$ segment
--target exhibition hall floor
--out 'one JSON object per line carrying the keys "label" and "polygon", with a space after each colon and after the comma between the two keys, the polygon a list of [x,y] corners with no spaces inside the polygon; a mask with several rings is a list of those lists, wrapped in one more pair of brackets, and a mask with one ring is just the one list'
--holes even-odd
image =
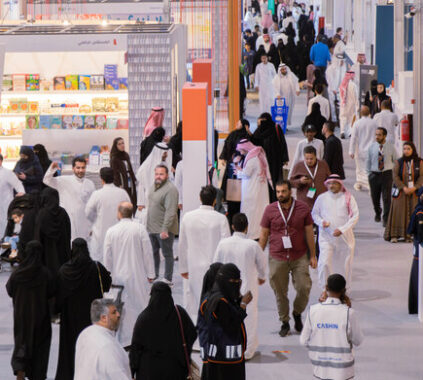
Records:
{"label": "exhibition hall floor", "polygon": [[[390,244],[383,240],[383,227],[375,223],[370,198],[367,192],[358,193],[352,190],[360,209],[360,219],[355,229],[357,243],[356,248],[353,275],[353,289],[350,294],[354,308],[357,312],[365,337],[363,344],[356,351],[356,378],[362,380],[416,380],[423,379],[423,325],[419,323],[417,316],[409,316],[407,311],[409,275],[412,259],[412,245],[404,243]],[[259,310],[259,334],[260,344],[257,355],[247,364],[247,380],[303,380],[312,378],[312,369],[309,363],[306,349],[299,345],[299,335],[295,333],[283,339],[277,334],[280,328],[273,293],[267,281],[260,289]],[[10,272],[2,272],[0,278],[0,380],[13,380],[10,362],[13,346],[13,316],[12,303],[4,288]],[[292,158],[297,141],[301,138],[300,127],[306,111],[304,92],[298,100],[294,112],[293,125],[286,136]],[[58,347],[58,326],[54,324],[48,378],[53,379],[55,375]],[[348,141],[344,140],[344,155],[347,180],[345,185],[351,190],[355,174],[354,162],[347,155],[347,147]],[[180,303],[182,298],[182,281],[176,264],[174,294],[176,302]],[[321,290],[317,287],[317,271],[312,269],[313,286],[309,303],[316,303]],[[256,101],[250,101],[247,116],[251,121],[256,120],[258,107]],[[199,362],[198,354],[194,354],[193,359]],[[292,302],[293,294],[291,285],[290,298]],[[276,354],[272,351],[284,351]]]}

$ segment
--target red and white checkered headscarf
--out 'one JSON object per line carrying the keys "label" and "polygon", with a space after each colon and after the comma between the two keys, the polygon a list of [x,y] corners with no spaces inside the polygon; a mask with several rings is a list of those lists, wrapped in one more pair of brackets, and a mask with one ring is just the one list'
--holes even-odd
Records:
{"label": "red and white checkered headscarf", "polygon": [[346,202],[349,216],[351,217],[353,216],[353,212],[351,206],[351,194],[345,187],[339,175],[335,174],[331,174],[326,180],[324,184],[327,188],[330,182],[335,182],[339,183],[342,187],[342,190],[345,194]]}

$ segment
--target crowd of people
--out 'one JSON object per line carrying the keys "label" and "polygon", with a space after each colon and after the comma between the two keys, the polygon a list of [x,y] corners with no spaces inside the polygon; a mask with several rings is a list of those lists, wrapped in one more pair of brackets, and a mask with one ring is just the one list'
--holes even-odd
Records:
{"label": "crowd of people", "polygon": [[[198,193],[202,205],[197,210],[184,210],[182,193],[183,173],[182,122],[170,138],[163,127],[164,109],[154,108],[144,129],[139,168],[134,170],[122,137],[112,142],[110,166],[100,169],[101,189],[87,178],[86,158],[75,157],[70,175],[64,175],[42,145],[22,146],[14,171],[3,168],[0,154],[0,228],[3,260],[16,264],[5,287],[14,307],[14,347],[11,364],[17,379],[46,379],[52,334],[51,322],[60,323],[59,353],[56,380],[197,379],[200,371],[191,357],[192,350],[198,350],[202,361],[201,378],[205,380],[246,379],[245,362],[253,358],[259,346],[259,287],[268,280],[274,294],[282,339],[291,332],[291,315],[302,345],[307,346],[315,377],[345,380],[355,377],[353,350],[364,338],[347,292],[351,291],[355,246],[354,227],[360,218],[357,202],[344,183],[342,138],[349,138],[349,153],[356,165],[355,191],[370,190],[376,223],[383,221],[386,241],[414,241],[416,258],[422,240],[423,190],[422,162],[412,141],[399,146],[396,116],[384,85],[374,81],[359,111],[358,79],[359,65],[366,63],[364,54],[358,54],[357,61],[347,72],[343,31],[339,27],[332,38],[317,30],[315,9],[280,1],[272,16],[266,1],[254,1],[245,18],[245,61],[248,69],[247,86],[258,88],[260,113],[254,133],[247,119],[241,119],[225,140],[219,156],[221,181],[212,169],[209,182]],[[269,112],[276,98],[284,98],[289,108],[287,123],[290,127],[296,99],[301,90],[307,90],[308,105],[302,128],[305,138],[298,142],[293,159],[289,158],[286,137]],[[172,292],[176,259],[183,282],[183,307],[174,303]],[[417,260],[413,260],[410,288],[409,313],[417,313]],[[312,284],[309,267],[318,269],[319,302],[308,309]],[[292,314],[288,294],[290,277],[295,291]],[[341,139],[334,135],[337,124]]]}

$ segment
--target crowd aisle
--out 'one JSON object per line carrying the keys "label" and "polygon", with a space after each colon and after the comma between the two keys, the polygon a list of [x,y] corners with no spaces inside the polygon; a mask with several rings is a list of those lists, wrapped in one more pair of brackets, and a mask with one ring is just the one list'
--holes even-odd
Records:
{"label": "crowd aisle", "polygon": [[[356,369],[357,379],[388,380],[412,380],[423,379],[423,329],[416,316],[410,316],[407,310],[409,273],[412,259],[412,245],[404,243],[390,244],[383,240],[383,230],[381,224],[374,223],[370,195],[366,192],[358,193],[352,189],[355,170],[354,162],[347,156],[349,140],[343,140],[346,177],[345,185],[351,190],[357,201],[360,211],[360,219],[355,229],[356,237],[356,247],[353,277],[353,290],[350,294],[354,308],[358,313],[365,340],[356,351]],[[282,339],[278,334],[280,327],[273,293],[267,281],[260,289],[259,308],[259,353],[246,366],[248,379],[302,380],[311,378],[311,368],[306,349],[299,345],[299,335],[291,330],[292,335]],[[6,295],[5,285],[10,273],[2,272],[0,278],[0,380],[13,380],[10,368],[10,359],[13,348],[13,337],[12,300]],[[303,136],[300,130],[306,111],[306,93],[302,93],[296,104],[292,125],[286,134],[290,157],[293,157],[296,145]],[[52,380],[55,373],[57,363],[59,326],[54,324],[48,376]],[[173,292],[176,303],[182,303],[182,281],[176,263]],[[258,113],[258,103],[256,99],[249,99],[247,110],[247,118],[251,121],[253,130]],[[321,291],[317,285],[317,270],[311,270],[313,285],[309,302],[316,303]],[[193,359],[199,362],[198,354],[194,354]],[[290,299],[294,298],[291,286]]]}

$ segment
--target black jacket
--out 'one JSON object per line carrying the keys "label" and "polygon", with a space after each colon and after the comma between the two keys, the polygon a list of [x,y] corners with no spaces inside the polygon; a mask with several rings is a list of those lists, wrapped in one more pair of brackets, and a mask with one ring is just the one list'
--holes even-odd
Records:
{"label": "black jacket", "polygon": [[332,174],[336,174],[340,176],[341,179],[345,179],[345,175],[343,165],[344,164],[343,157],[343,150],[341,140],[334,135],[333,135],[326,139],[325,143],[324,156],[323,158],[327,163]]}

